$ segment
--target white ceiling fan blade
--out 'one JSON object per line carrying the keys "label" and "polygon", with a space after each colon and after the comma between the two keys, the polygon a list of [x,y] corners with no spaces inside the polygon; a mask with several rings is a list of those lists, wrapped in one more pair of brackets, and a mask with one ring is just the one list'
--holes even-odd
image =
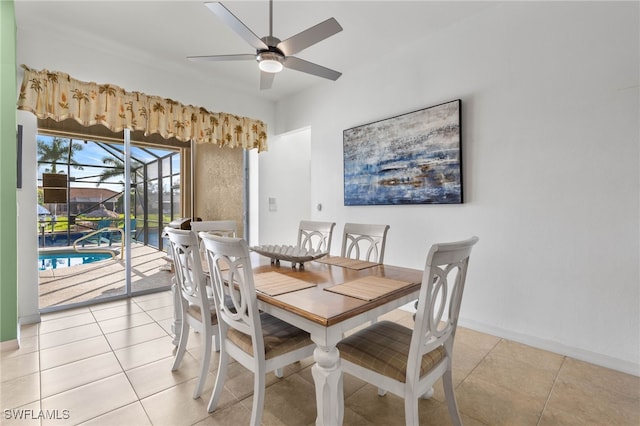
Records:
{"label": "white ceiling fan blade", "polygon": [[293,36],[279,43],[277,47],[287,56],[295,54],[339,32],[343,29],[337,21],[333,18],[328,19]]}
{"label": "white ceiling fan blade", "polygon": [[197,62],[206,62],[227,61],[231,61],[256,60],[256,54],[234,54],[232,55],[219,55],[197,56],[188,56],[187,58],[192,61]]}
{"label": "white ceiling fan blade", "polygon": [[335,81],[342,75],[342,73],[307,61],[301,59],[296,57],[288,56],[285,60],[283,65],[287,68],[321,77]]}
{"label": "white ceiling fan blade", "polygon": [[205,5],[220,19],[224,22],[235,32],[257,50],[268,49],[268,46],[235,16],[235,15],[219,2],[206,2]]}
{"label": "white ceiling fan blade", "polygon": [[260,73],[260,89],[263,90],[270,89],[272,85],[275,75],[275,73],[271,73],[262,71]]}

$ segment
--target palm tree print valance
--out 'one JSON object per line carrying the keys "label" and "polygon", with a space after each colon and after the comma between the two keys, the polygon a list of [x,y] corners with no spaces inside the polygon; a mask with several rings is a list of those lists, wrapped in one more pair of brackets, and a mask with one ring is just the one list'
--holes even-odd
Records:
{"label": "palm tree print valance", "polygon": [[40,119],[49,118],[59,121],[72,118],[84,126],[101,124],[116,132],[126,129],[144,131],[146,135],[157,133],[166,138],[174,137],[181,141],[187,142],[193,140],[199,143],[213,143],[223,146],[250,149],[257,148],[259,152],[267,150],[266,125],[262,121],[220,112],[211,112],[201,107],[187,105],[171,100],[136,92],[128,92],[115,85],[79,81],[64,73],[44,70],[39,71],[33,70],[23,65],[24,75],[18,101],[18,109],[32,112]]}

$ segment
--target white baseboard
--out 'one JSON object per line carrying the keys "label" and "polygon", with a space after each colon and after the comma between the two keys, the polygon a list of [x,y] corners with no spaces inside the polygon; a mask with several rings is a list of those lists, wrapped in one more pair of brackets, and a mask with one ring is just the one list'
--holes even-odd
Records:
{"label": "white baseboard", "polygon": [[0,343],[0,352],[7,351],[11,351],[16,350],[20,348],[20,342],[21,336],[20,329],[20,325],[31,324],[37,323],[41,322],[41,317],[39,313],[32,315],[23,317],[19,317],[18,321],[17,332],[17,339],[1,342]]}
{"label": "white baseboard", "polygon": [[500,328],[489,325],[472,320],[460,318],[458,322],[460,326],[510,340],[530,346],[559,354],[600,366],[636,376],[640,376],[640,364],[636,364],[632,362],[619,359],[578,348],[567,346],[561,343]]}

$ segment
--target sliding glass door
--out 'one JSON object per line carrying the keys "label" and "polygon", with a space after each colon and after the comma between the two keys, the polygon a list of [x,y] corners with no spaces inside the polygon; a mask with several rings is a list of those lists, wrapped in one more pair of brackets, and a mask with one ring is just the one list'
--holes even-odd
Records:
{"label": "sliding glass door", "polygon": [[166,267],[162,230],[171,220],[181,216],[181,189],[180,150],[132,142],[127,150],[123,142],[118,142],[43,134],[38,135],[38,199],[39,271],[40,309],[45,312],[127,296],[136,293],[169,288],[171,276]]}

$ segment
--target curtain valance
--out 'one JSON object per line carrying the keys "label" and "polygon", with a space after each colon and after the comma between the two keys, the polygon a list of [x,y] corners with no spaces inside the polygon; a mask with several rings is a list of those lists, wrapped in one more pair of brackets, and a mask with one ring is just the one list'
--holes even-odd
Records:
{"label": "curtain valance", "polygon": [[79,81],[62,72],[39,71],[33,70],[23,65],[25,71],[18,100],[18,109],[33,112],[39,119],[49,118],[60,121],[72,118],[84,126],[101,124],[113,131],[119,132],[126,128],[133,130],[145,131],[145,135],[157,133],[166,138],[174,137],[183,142],[193,140],[198,143],[212,143],[228,147],[257,148],[259,152],[267,150],[266,124],[262,121],[220,112],[211,112],[201,107],[185,105],[172,100],[137,92],[127,92],[116,85]]}

